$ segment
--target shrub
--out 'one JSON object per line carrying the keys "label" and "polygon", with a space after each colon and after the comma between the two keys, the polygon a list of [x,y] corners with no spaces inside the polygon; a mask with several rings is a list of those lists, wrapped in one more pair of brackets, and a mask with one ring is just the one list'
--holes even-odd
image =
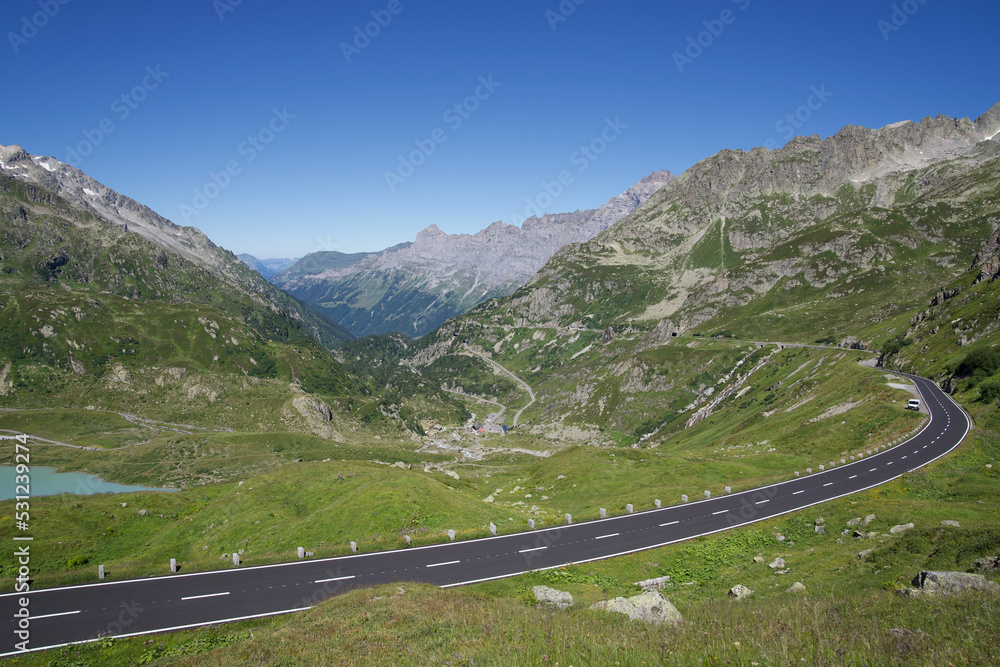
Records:
{"label": "shrub", "polygon": [[980,400],[985,403],[993,402],[1000,399],[1000,381],[990,381],[988,382],[984,382],[979,386],[980,394]]}
{"label": "shrub", "polygon": [[979,348],[969,352],[962,361],[957,370],[957,375],[964,377],[977,375],[983,377],[992,375],[1000,369],[1000,351],[987,348]]}
{"label": "shrub", "polygon": [[881,352],[881,359],[883,360],[899,352],[902,348],[913,344],[913,339],[898,338],[887,341],[883,346]]}
{"label": "shrub", "polygon": [[77,555],[67,561],[67,566],[71,569],[89,562],[89,558],[81,555]]}

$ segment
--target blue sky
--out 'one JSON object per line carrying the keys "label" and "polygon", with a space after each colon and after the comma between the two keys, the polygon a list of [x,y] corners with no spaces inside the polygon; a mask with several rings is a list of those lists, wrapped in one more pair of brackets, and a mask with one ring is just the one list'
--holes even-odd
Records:
{"label": "blue sky", "polygon": [[847,124],[874,126],[939,114],[976,117],[1000,99],[997,59],[1000,4],[993,0],[940,0],[809,2],[742,0],[688,2],[609,0],[507,0],[503,2],[384,0],[335,2],[240,0],[177,0],[166,2],[55,0],[7,0],[0,9],[5,100],[0,107],[0,143],[68,162],[180,224],[194,225],[228,249],[264,257],[298,256],[318,250],[368,251],[406,241],[431,223],[450,233],[472,233],[499,219],[518,225],[526,213],[594,208],[657,168],[679,173],[721,149],[784,144],[792,133],[830,136]]}

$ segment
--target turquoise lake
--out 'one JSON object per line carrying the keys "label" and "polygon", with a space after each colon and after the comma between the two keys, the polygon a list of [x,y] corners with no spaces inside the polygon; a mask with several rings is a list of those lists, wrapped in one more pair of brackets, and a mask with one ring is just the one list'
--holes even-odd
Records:
{"label": "turquoise lake", "polygon": [[[108,482],[88,473],[75,472],[61,473],[46,467],[30,466],[30,497],[46,496],[67,493],[79,495],[90,495],[100,493],[124,493],[142,491],[176,491],[176,489],[160,489],[141,486],[122,485]],[[10,466],[0,466],[0,500],[13,499],[17,494],[15,487],[16,469]]]}

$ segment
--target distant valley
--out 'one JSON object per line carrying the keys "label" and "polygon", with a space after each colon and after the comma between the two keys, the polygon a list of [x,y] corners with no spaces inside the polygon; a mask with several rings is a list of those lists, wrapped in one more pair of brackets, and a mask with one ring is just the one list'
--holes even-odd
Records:
{"label": "distant valley", "polygon": [[420,232],[414,241],[369,254],[313,253],[269,279],[276,285],[317,308],[358,336],[399,332],[415,338],[427,334],[447,320],[490,298],[509,295],[532,277],[556,251],[569,244],[586,241],[620,221],[675,177],[666,170],[652,173],[598,209],[528,218],[520,228],[498,222],[475,234],[448,235],[433,225]]}
{"label": "distant valley", "polygon": [[285,269],[296,263],[301,258],[269,258],[259,259],[249,254],[240,254],[238,256],[242,261],[262,275],[263,277],[268,279]]}

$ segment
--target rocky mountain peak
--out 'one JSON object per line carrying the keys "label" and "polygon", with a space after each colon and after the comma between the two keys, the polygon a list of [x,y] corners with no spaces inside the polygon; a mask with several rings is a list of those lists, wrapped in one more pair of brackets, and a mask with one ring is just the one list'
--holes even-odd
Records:
{"label": "rocky mountain peak", "polygon": [[984,139],[996,139],[998,134],[1000,134],[1000,100],[987,111],[975,120],[973,124],[977,132],[981,133]]}
{"label": "rocky mountain peak", "polygon": [[8,168],[4,165],[15,165],[20,162],[30,160],[30,156],[25,152],[21,146],[17,145],[0,146],[0,168]]}
{"label": "rocky mountain peak", "polygon": [[657,184],[663,185],[676,178],[672,173],[666,170],[659,170],[653,172],[639,181],[638,185]]}
{"label": "rocky mountain peak", "polygon": [[91,213],[108,223],[136,233],[198,264],[214,270],[226,270],[231,258],[198,229],[176,225],[145,206],[109,188],[78,169],[51,157],[30,155],[19,146],[0,146],[0,170],[23,182],[35,184],[54,192],[74,207]]}
{"label": "rocky mountain peak", "polygon": [[597,209],[529,218],[519,227],[498,221],[473,234],[447,234],[433,224],[418,233],[414,242],[369,255],[355,264],[331,270],[310,270],[308,258],[275,277],[275,284],[322,309],[329,303],[339,304],[327,312],[331,318],[346,325],[359,335],[397,331],[411,335],[424,335],[449,317],[462,313],[486,299],[509,294],[528,281],[556,251],[568,244],[585,241],[611,226],[633,211],[674,177],[669,171],[656,171]]}
{"label": "rocky mountain peak", "polygon": [[447,234],[440,229],[437,225],[433,223],[421,231],[416,236],[416,241],[419,242],[424,241],[443,236],[447,236]]}

